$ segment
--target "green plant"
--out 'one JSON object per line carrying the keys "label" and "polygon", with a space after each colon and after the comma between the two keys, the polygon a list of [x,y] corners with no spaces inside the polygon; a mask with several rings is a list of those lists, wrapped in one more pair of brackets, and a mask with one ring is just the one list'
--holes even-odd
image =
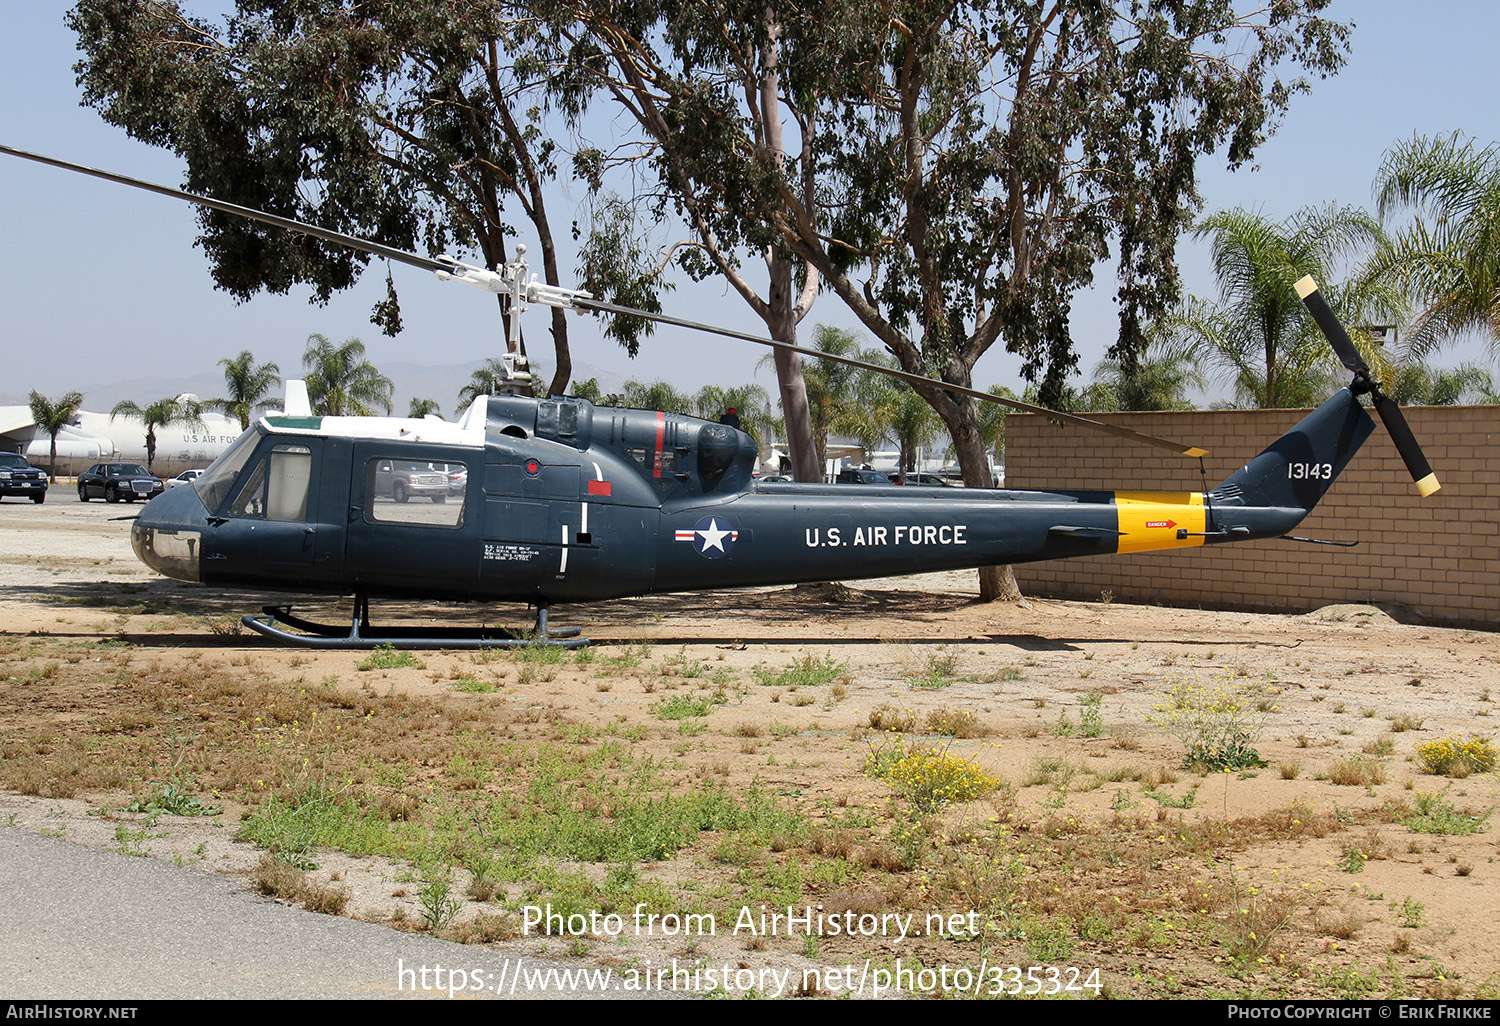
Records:
{"label": "green plant", "polygon": [[365,660],[358,664],[357,669],[364,671],[410,667],[422,667],[422,663],[408,651],[395,649],[393,645],[387,644],[375,648]]}
{"label": "green plant", "polygon": [[1474,772],[1488,772],[1496,767],[1496,749],[1488,739],[1472,737],[1467,741],[1461,741],[1451,736],[1417,744],[1415,748],[1419,766],[1426,772],[1437,775],[1465,777]]}
{"label": "green plant", "polygon": [[1425,904],[1407,895],[1401,902],[1391,902],[1390,909],[1399,925],[1408,929],[1419,929],[1425,925]]}
{"label": "green plant", "polygon": [[932,815],[950,803],[970,801],[998,789],[1002,782],[987,774],[972,762],[952,756],[947,751],[921,747],[906,748],[898,743],[884,750],[872,752],[864,770],[869,774],[885,780],[921,815]]}
{"label": "green plant", "polygon": [[1104,732],[1104,728],[1102,712],[1102,702],[1103,694],[1099,691],[1092,691],[1080,699],[1080,734],[1086,738],[1096,738],[1102,736]]}
{"label": "green plant", "polygon": [[126,811],[151,815],[165,814],[181,816],[218,816],[222,810],[220,806],[208,805],[184,790],[176,778],[165,784],[153,784],[150,796],[146,798],[136,798],[125,807]]}
{"label": "green plant", "polygon": [[459,901],[451,896],[453,877],[451,865],[445,862],[431,861],[423,865],[419,900],[429,929],[434,932],[440,931],[450,924],[461,907]]}
{"label": "green plant", "polygon": [[1167,702],[1159,706],[1147,719],[1162,726],[1182,743],[1185,749],[1183,767],[1204,772],[1263,767],[1267,764],[1253,746],[1264,724],[1265,714],[1257,714],[1241,688],[1205,687],[1194,682],[1178,681],[1171,689]]}
{"label": "green plant", "polygon": [[713,704],[710,698],[693,698],[682,695],[677,695],[653,704],[650,710],[661,719],[680,720],[695,717],[706,717],[712,710]]}
{"label": "green plant", "polygon": [[1416,813],[1402,820],[1403,825],[1414,831],[1443,835],[1468,835],[1477,833],[1484,829],[1492,808],[1481,815],[1469,812],[1460,812],[1447,798],[1449,788],[1445,787],[1442,792],[1435,794],[1419,794],[1414,797]]}

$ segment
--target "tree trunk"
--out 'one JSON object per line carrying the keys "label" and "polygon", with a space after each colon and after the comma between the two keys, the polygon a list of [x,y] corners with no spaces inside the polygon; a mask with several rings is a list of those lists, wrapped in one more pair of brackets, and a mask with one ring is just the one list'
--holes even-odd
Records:
{"label": "tree trunk", "polygon": [[[778,348],[773,351],[793,479],[798,482],[817,483],[823,478],[799,354]],[[768,328],[773,340],[796,345],[797,327],[791,262],[773,252],[766,257],[770,275]]]}
{"label": "tree trunk", "polygon": [[[943,403],[940,411],[950,430],[965,484],[969,487],[994,488],[994,479],[990,469],[989,454],[979,429],[978,417],[971,399],[961,399]],[[978,568],[980,596],[981,601],[1015,602],[1023,598],[1010,566],[991,566]]]}

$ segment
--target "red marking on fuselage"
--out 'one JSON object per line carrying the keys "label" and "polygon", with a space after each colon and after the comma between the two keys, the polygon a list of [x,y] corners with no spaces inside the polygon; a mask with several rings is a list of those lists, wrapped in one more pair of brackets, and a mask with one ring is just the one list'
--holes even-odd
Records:
{"label": "red marking on fuselage", "polygon": [[665,418],[665,413],[658,411],[657,416],[657,424],[653,462],[653,476],[658,479],[662,477],[662,450],[664,442]]}

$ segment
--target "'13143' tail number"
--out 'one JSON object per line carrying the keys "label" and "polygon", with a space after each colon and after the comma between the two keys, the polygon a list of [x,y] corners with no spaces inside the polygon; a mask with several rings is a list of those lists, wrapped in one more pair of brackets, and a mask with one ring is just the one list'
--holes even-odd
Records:
{"label": "'13143' tail number", "polygon": [[1316,463],[1294,462],[1288,464],[1288,478],[1294,480],[1332,480],[1334,473],[1332,463]]}

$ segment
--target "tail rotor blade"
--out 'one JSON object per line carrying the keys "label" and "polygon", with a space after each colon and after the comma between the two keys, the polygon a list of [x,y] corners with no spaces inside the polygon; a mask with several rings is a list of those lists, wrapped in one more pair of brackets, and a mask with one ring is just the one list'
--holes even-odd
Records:
{"label": "tail rotor blade", "polygon": [[1296,282],[1294,287],[1316,323],[1329,342],[1342,364],[1355,375],[1370,377],[1368,366],[1343,327],[1326,302],[1316,281],[1309,274]]}
{"label": "tail rotor blade", "polygon": [[1378,413],[1413,479],[1419,495],[1425,498],[1439,490],[1440,483],[1422,451],[1397,403],[1381,393],[1365,362],[1345,330],[1324,299],[1315,280],[1309,274],[1295,284],[1295,289],[1344,366],[1356,376],[1355,393],[1368,390]]}
{"label": "tail rotor blade", "polygon": [[1440,484],[1436,476],[1409,427],[1405,418],[1396,402],[1377,392],[1374,396],[1375,407],[1413,479],[1417,491],[1421,497],[1427,497],[1439,490]]}

